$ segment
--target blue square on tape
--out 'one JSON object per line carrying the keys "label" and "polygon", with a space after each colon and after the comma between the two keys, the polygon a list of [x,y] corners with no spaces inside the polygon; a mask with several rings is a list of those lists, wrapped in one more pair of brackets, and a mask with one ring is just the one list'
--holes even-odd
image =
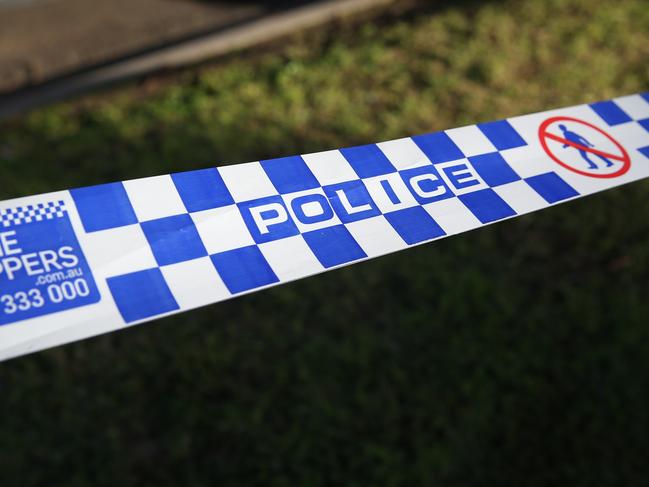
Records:
{"label": "blue square on tape", "polygon": [[490,153],[467,158],[486,183],[492,187],[516,181],[521,179],[519,175],[512,169],[499,152]]}
{"label": "blue square on tape", "polygon": [[454,161],[453,163],[442,168],[442,172],[445,176],[445,178],[456,191],[460,192],[472,187],[480,185],[483,182],[479,179],[479,175],[474,171],[472,166],[469,165],[468,161],[461,160],[459,161]]}
{"label": "blue square on tape", "polygon": [[649,146],[647,146],[645,147],[639,148],[638,151],[642,154],[648,158],[649,158]]}
{"label": "blue square on tape", "polygon": [[137,223],[137,219],[125,189],[121,182],[117,182],[75,189],[70,190],[84,228],[88,233]]}
{"label": "blue square on tape", "polygon": [[419,167],[405,170],[399,172],[402,179],[419,204],[425,204],[453,197],[453,193],[440,175],[436,167],[432,165],[427,165]]}
{"label": "blue square on tape", "polygon": [[446,162],[464,158],[465,156],[459,148],[445,132],[437,132],[411,137],[415,143],[433,163]]}
{"label": "blue square on tape", "polygon": [[254,241],[259,244],[299,234],[298,229],[290,215],[283,200],[280,196],[269,196],[266,197],[239,203],[237,205],[244,221]]}
{"label": "blue square on tape", "polygon": [[609,101],[601,101],[589,105],[608,125],[612,126],[631,121],[631,117],[625,112],[613,101],[607,100]]}
{"label": "blue square on tape", "polygon": [[396,171],[396,169],[376,144],[370,144],[349,148],[340,149],[340,151],[359,177],[366,178],[391,173]]}
{"label": "blue square on tape", "polygon": [[492,143],[498,150],[504,150],[524,146],[528,144],[525,141],[507,120],[498,120],[500,121],[495,121],[478,124],[477,126],[482,132]]}
{"label": "blue square on tape", "polygon": [[317,180],[300,155],[260,161],[260,164],[279,193],[283,194],[316,188],[320,186]]}
{"label": "blue square on tape", "polygon": [[107,283],[119,311],[124,321],[128,323],[180,309],[169,288],[159,268],[154,268],[108,278]]}
{"label": "blue square on tape", "polygon": [[528,185],[532,188],[549,203],[552,203],[580,195],[579,193],[554,172],[550,172],[524,179]]}
{"label": "blue square on tape", "polygon": [[56,200],[41,203],[8,208],[0,210],[0,325],[11,323],[98,302],[100,298],[92,273],[79,244],[63,201]]}
{"label": "blue square on tape", "polygon": [[344,225],[338,225],[330,227],[303,233],[303,237],[307,244],[323,267],[328,268],[367,257],[366,253],[362,249]]}
{"label": "blue square on tape", "polygon": [[645,119],[638,120],[638,122],[645,130],[649,132],[649,118],[645,118]]}
{"label": "blue square on tape", "polygon": [[516,215],[515,211],[495,192],[492,189],[489,188],[458,196],[459,198],[466,207],[483,223],[488,223],[508,217]]}
{"label": "blue square on tape", "polygon": [[158,265],[168,265],[201,257],[208,255],[192,219],[187,213],[144,222],[140,224],[147,239]]}
{"label": "blue square on tape", "polygon": [[257,246],[248,246],[211,255],[211,259],[217,271],[230,293],[235,294],[267,285],[280,281],[270,266]]}
{"label": "blue square on tape", "polygon": [[643,92],[645,93],[640,93],[640,95],[643,99],[649,103],[649,92]]}
{"label": "blue square on tape", "polygon": [[423,207],[419,206],[408,208],[384,214],[386,219],[403,239],[406,243],[410,245],[429,240],[445,235],[444,231],[430,215],[426,211]]}
{"label": "blue square on tape", "polygon": [[343,223],[347,223],[376,216],[380,214],[378,207],[371,197],[362,180],[355,180],[322,187],[335,212]]}
{"label": "blue square on tape", "polygon": [[229,205],[235,203],[220,174],[216,168],[205,169],[171,174],[171,177],[182,200],[185,206],[189,212],[195,212]]}

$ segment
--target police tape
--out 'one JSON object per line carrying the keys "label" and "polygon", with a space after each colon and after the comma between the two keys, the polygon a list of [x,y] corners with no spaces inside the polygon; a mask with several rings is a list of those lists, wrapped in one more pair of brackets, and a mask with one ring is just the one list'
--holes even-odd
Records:
{"label": "police tape", "polygon": [[0,202],[0,359],[5,359],[187,310],[455,234],[649,176],[649,92],[603,101],[363,146],[93,186]]}

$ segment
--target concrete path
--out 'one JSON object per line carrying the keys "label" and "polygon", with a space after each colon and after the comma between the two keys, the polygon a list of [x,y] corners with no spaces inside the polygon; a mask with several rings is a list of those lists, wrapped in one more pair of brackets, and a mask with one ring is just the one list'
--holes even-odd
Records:
{"label": "concrete path", "polygon": [[194,64],[342,18],[392,5],[399,9],[405,8],[406,4],[416,4],[417,0],[320,0],[250,1],[233,4],[211,0],[200,3],[186,0],[0,0],[0,120],[14,117],[31,109],[118,81]]}
{"label": "concrete path", "polygon": [[182,0],[0,0],[0,94],[37,84],[94,65],[104,63],[208,31],[213,31],[261,16],[269,11],[268,2],[198,2]]}

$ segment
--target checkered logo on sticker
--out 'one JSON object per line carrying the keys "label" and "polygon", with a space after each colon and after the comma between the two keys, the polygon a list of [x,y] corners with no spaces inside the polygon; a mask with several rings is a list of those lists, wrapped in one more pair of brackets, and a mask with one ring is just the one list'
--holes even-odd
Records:
{"label": "checkered logo on sticker", "polygon": [[40,203],[33,205],[28,205],[4,209],[0,210],[0,227],[6,228],[14,225],[18,225],[64,217],[66,214],[65,206],[63,201],[52,201],[45,203]]}

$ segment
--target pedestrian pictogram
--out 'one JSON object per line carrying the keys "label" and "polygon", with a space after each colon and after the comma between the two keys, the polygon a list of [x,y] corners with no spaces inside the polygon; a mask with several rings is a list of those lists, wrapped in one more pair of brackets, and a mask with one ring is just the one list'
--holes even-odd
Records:
{"label": "pedestrian pictogram", "polygon": [[543,122],[539,128],[539,139],[544,150],[553,160],[565,168],[582,175],[598,178],[611,178],[620,176],[628,171],[630,167],[630,158],[623,146],[608,133],[591,123],[576,118],[559,116],[550,118]]}

